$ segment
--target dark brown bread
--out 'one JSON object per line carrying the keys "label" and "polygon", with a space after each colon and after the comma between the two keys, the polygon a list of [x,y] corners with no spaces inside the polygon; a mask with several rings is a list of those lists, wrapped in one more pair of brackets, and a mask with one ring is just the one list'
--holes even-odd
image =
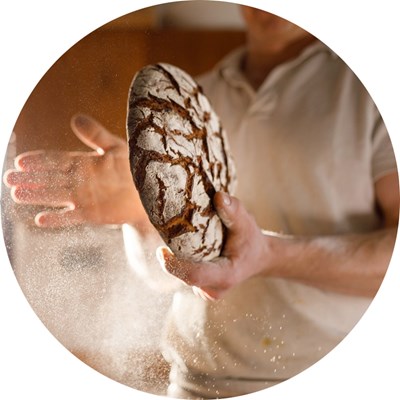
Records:
{"label": "dark brown bread", "polygon": [[188,74],[176,67],[168,64],[158,64],[145,67],[136,74],[132,83],[129,94],[127,129],[131,170],[135,184],[150,220],[166,243],[177,256],[194,260],[210,260],[220,255],[224,240],[224,227],[213,206],[212,199],[217,190],[232,193],[236,181],[235,168],[229,152],[226,136],[218,118],[201,88]]}

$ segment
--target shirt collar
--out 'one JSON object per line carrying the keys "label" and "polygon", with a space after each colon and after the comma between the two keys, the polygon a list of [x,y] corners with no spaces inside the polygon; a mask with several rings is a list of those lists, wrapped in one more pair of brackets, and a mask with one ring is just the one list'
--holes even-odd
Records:
{"label": "shirt collar", "polygon": [[[245,46],[241,46],[230,53],[217,64],[217,71],[227,82],[234,85],[237,84],[242,84],[246,79],[243,74],[241,68],[242,61],[246,51]],[[336,58],[338,56],[328,47],[323,43],[319,41],[316,41],[304,49],[297,58],[287,61],[279,67],[288,67],[291,65],[297,65],[304,61],[315,54],[323,52],[329,53]]]}

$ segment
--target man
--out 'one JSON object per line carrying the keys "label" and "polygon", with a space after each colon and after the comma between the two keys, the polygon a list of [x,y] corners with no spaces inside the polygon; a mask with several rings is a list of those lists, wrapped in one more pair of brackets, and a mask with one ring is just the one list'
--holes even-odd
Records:
{"label": "man", "polygon": [[[362,316],[379,287],[392,255],[398,221],[399,199],[398,176],[392,147],[380,115],[360,82],[336,55],[313,36],[287,21],[256,9],[242,7],[248,33],[246,47],[230,55],[200,81],[226,128],[238,171],[239,185],[235,198],[218,192],[215,197],[215,206],[229,233],[221,257],[213,262],[191,264],[177,259],[164,247],[156,252],[164,269],[184,282],[175,295],[165,329],[164,352],[172,367],[169,395],[181,398],[230,397],[261,390],[291,377],[318,361],[341,341]],[[60,186],[49,191],[47,174],[55,168],[42,153],[24,154],[17,159],[20,170],[8,172],[5,178],[17,202],[70,206],[63,213],[43,212],[35,220],[40,226],[55,226],[82,222],[139,224],[143,233],[147,232],[143,211],[129,177],[125,143],[109,134],[101,125],[87,117],[79,116],[72,121],[73,131],[96,152],[81,156],[66,153],[63,160],[57,160],[57,169],[74,170],[79,179],[61,180]]]}

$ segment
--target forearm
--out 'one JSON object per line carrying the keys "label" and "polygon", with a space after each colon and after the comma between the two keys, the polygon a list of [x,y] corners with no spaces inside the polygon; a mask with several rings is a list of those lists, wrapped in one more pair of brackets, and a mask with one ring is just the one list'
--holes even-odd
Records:
{"label": "forearm", "polygon": [[[265,232],[266,252],[264,256],[267,261],[266,266],[262,273],[271,276],[287,279],[291,279],[324,289],[348,294],[371,297],[375,295],[382,281],[390,261],[394,247],[397,229],[391,228],[368,233],[339,235],[335,236],[307,237],[303,238],[274,235]],[[272,253],[276,259],[271,261],[267,259]]]}

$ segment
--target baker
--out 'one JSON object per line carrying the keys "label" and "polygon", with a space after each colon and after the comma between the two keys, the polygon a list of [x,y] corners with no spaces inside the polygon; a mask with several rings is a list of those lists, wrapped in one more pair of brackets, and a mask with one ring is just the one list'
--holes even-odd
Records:
{"label": "baker", "polygon": [[[349,332],[367,309],[385,274],[393,249],[398,221],[399,193],[397,169],[392,147],[381,116],[362,84],[337,55],[307,32],[276,16],[249,7],[241,7],[247,28],[247,45],[229,55],[199,81],[226,129],[237,168],[238,184],[235,197],[217,192],[214,201],[217,211],[229,233],[220,258],[203,263],[183,262],[164,247],[157,252],[163,268],[183,282],[176,292],[166,325],[163,346],[165,358],[171,363],[169,396],[181,398],[210,398],[235,396],[264,389],[290,378],[312,365],[336,346]],[[65,153],[58,165],[64,168],[73,166],[82,180],[56,188],[36,170],[59,171],[44,153],[26,153],[17,159],[18,171],[7,172],[5,178],[16,201],[46,205],[69,204],[70,208],[61,213],[43,212],[35,218],[39,226],[56,226],[86,222],[105,223],[129,223],[147,229],[139,199],[133,186],[126,157],[126,143],[107,132],[98,122],[84,116],[77,116],[72,123],[73,131],[95,150],[78,163],[76,156]],[[88,193],[95,202],[87,203]],[[31,184],[41,178],[40,185]]]}

